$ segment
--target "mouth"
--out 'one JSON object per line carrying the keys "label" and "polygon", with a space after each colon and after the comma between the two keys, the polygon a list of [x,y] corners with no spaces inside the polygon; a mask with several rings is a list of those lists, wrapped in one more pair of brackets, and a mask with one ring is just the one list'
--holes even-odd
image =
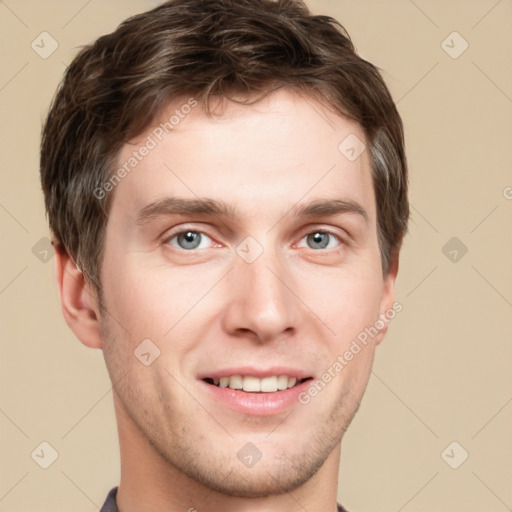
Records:
{"label": "mouth", "polygon": [[273,416],[286,413],[291,409],[300,405],[299,397],[310,385],[314,378],[312,374],[295,367],[285,366],[275,366],[271,368],[265,368],[253,366],[239,366],[201,373],[196,376],[206,397],[214,401],[216,406],[220,405],[243,415],[262,416]]}
{"label": "mouth", "polygon": [[296,376],[284,375],[276,375],[259,378],[255,376],[247,375],[229,375],[231,376],[213,377],[207,377],[202,379],[205,383],[218,388],[227,388],[233,390],[242,391],[248,393],[275,393],[280,391],[284,391],[299,386],[303,383],[312,379],[312,377],[298,378]]}

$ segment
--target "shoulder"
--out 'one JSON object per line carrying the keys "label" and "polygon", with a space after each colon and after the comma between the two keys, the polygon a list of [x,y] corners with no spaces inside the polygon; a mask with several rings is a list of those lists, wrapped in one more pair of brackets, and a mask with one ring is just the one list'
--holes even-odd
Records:
{"label": "shoulder", "polygon": [[114,488],[110,490],[104,503],[101,509],[100,508],[100,512],[119,512],[116,501],[116,498],[118,487],[114,487]]}

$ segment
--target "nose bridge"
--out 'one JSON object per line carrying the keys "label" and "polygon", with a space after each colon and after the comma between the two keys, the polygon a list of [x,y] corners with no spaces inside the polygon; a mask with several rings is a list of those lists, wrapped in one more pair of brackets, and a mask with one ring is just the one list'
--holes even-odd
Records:
{"label": "nose bridge", "polygon": [[250,264],[246,264],[240,263],[240,271],[244,281],[248,282],[250,295],[252,295],[252,299],[258,304],[261,300],[261,305],[276,303],[274,305],[286,303],[289,299],[289,292],[285,286],[286,278],[286,268],[273,258],[262,255],[258,260]]}
{"label": "nose bridge", "polygon": [[280,256],[278,251],[266,248],[255,260],[246,259],[242,256],[237,256],[233,269],[230,273],[228,287],[229,298],[226,314],[226,327],[232,332],[242,332],[252,331],[260,340],[271,339],[285,332],[295,329],[299,317],[297,309],[298,305],[289,288],[291,276],[287,266]]}

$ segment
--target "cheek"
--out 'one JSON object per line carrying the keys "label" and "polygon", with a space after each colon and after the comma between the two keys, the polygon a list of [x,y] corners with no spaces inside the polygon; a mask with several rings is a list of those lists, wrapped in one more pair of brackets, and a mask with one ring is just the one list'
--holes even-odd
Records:
{"label": "cheek", "polygon": [[300,285],[297,294],[312,312],[316,316],[323,321],[327,329],[341,347],[358,335],[361,331],[373,324],[378,317],[382,288],[382,280],[380,274],[371,267],[367,267],[360,270],[348,269],[324,269],[317,271],[313,274],[302,273],[302,277],[299,281]]}
{"label": "cheek", "polygon": [[218,271],[204,267],[200,273],[195,265],[171,268],[167,263],[155,263],[151,257],[142,253],[128,256],[114,264],[104,266],[111,269],[110,273],[105,272],[105,299],[107,308],[114,318],[130,332],[132,338],[142,339],[147,338],[164,343],[183,325],[187,324],[199,308],[203,315],[207,314],[210,302],[208,297],[219,279]]}

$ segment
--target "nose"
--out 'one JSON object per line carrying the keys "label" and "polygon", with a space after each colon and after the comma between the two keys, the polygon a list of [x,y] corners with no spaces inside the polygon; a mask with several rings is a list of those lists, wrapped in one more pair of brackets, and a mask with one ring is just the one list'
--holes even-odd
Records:
{"label": "nose", "polygon": [[237,258],[233,269],[227,277],[226,286],[228,296],[223,316],[223,327],[230,334],[236,336],[248,336],[259,342],[268,342],[284,336],[293,334],[297,329],[301,316],[300,303],[294,295],[291,273],[283,262],[279,262],[276,258],[264,253],[254,262],[248,263],[241,258]]}

